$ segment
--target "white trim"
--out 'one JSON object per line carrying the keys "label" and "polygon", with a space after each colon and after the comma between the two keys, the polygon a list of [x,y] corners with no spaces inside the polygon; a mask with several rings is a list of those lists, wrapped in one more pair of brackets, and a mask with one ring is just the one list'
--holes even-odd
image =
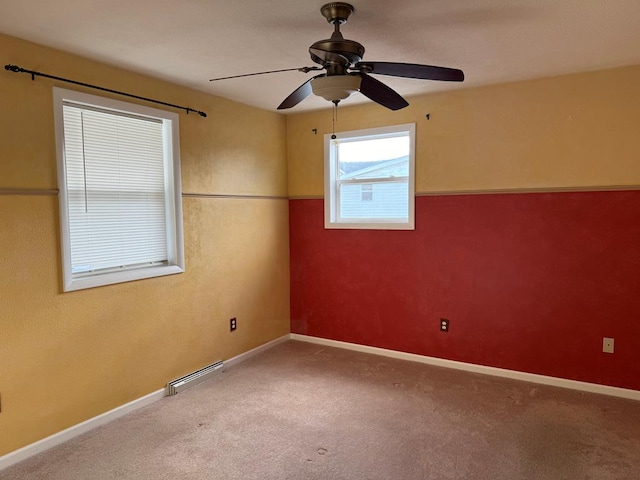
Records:
{"label": "white trim", "polygon": [[640,401],[640,391],[566,379],[499,368],[473,364],[450,360],[402,352],[380,348],[297,334],[291,334],[289,338],[293,340],[340,348],[365,353],[448,368],[528,382],[582,391]]}
{"label": "white trim", "polygon": [[253,349],[226,360],[223,362],[225,367],[231,367],[254,356],[275,346],[286,341],[290,340],[290,334],[286,334],[269,342],[259,346]]}
{"label": "white trim", "polygon": [[[324,208],[325,212],[324,229],[365,229],[388,230],[415,230],[415,142],[416,132],[415,123],[403,124],[328,134],[324,134]],[[401,133],[409,133],[410,144],[408,158],[409,162],[408,187],[408,211],[407,218],[358,218],[340,219],[339,194],[339,186],[343,183],[355,184],[360,183],[381,183],[381,179],[375,178],[344,182],[338,180],[338,164],[336,150],[332,143],[336,138],[344,142],[359,141],[366,137],[370,139],[377,138],[394,137]]]}
{"label": "white trim", "polygon": [[[182,207],[179,114],[172,112],[53,86],[54,125],[55,129],[59,207],[62,267],[62,281],[63,291],[67,292],[168,275],[183,273],[185,268]],[[71,262],[71,239],[68,192],[67,185],[67,167],[65,156],[64,105],[71,105],[83,108],[96,108],[103,111],[130,116],[144,117],[161,123],[163,131],[165,179],[165,198],[167,265],[158,265],[141,268],[118,270],[84,277],[73,275]]]}
{"label": "white trim", "polygon": [[133,411],[162,399],[165,395],[165,389],[161,389],[139,398],[116,408],[68,428],[43,439],[0,457],[0,471],[42,452],[61,444],[98,427],[108,423]]}
{"label": "white trim", "polygon": [[[65,442],[145,406],[160,400],[166,396],[166,388],[163,388],[109,411],[75,425],[50,436],[0,457],[0,471]],[[278,338],[223,362],[225,368],[233,366],[290,339],[290,333]]]}
{"label": "white trim", "polygon": [[[640,391],[552,377],[443,359],[338,341],[297,334],[288,334],[224,361],[225,368],[233,366],[288,340],[299,341],[333,347],[409,361],[465,371],[570,389],[640,401]],[[0,471],[65,442],[145,406],[162,399],[166,393],[164,388],[80,423],[43,439],[0,457]]]}

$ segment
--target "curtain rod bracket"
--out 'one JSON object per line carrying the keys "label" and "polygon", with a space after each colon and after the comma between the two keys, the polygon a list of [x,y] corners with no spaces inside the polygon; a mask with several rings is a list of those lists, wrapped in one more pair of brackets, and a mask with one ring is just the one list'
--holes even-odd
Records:
{"label": "curtain rod bracket", "polygon": [[81,82],[60,77],[39,72],[25,69],[16,65],[8,64],[4,66],[5,70],[17,73],[27,73],[31,75],[32,81],[35,81],[35,77],[39,76],[86,87],[108,92],[158,104],[186,111],[188,115],[191,111],[206,119],[207,115],[205,112],[182,106],[168,103],[140,96],[119,91]]}

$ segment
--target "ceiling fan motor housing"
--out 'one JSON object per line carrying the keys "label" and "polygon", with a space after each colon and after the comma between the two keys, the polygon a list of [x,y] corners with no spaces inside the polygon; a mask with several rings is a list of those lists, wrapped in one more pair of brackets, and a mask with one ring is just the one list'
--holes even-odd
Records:
{"label": "ceiling fan motor housing", "polygon": [[[355,64],[361,61],[364,55],[365,50],[363,45],[355,41],[342,38],[340,34],[338,39],[335,34],[329,39],[321,40],[314,43],[310,48],[320,50],[337,54],[348,59],[350,65],[343,65],[345,68]],[[331,68],[331,62],[322,59],[310,52],[311,58],[314,62]],[[339,74],[344,73],[344,69]]]}
{"label": "ceiling fan motor housing", "polygon": [[[327,68],[327,75],[338,75],[345,74],[347,68],[361,61],[365,51],[364,46],[357,42],[352,40],[345,39],[340,32],[340,25],[344,24],[354,11],[354,7],[348,3],[340,2],[326,3],[321,9],[321,12],[328,22],[334,25],[335,30],[330,38],[315,42],[310,48],[311,59],[316,63],[320,64]],[[341,56],[340,60],[333,60],[339,57],[322,58],[311,51],[313,49]]]}

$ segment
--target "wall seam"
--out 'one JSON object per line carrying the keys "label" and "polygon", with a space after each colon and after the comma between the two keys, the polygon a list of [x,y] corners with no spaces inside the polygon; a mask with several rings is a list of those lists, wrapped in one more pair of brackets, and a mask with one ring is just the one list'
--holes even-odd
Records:
{"label": "wall seam", "polygon": [[257,195],[235,194],[218,194],[196,193],[182,193],[182,198],[206,198],[229,199],[256,199],[279,200],[287,200],[290,198],[286,196],[268,195]]}
{"label": "wall seam", "polygon": [[[218,198],[241,199],[264,199],[287,200],[290,198],[286,196],[266,195],[227,194],[217,194],[195,193],[182,193],[182,198]],[[0,188],[0,196],[56,196],[60,193],[58,189],[14,189]]]}
{"label": "wall seam", "polygon": [[[591,186],[569,187],[551,187],[529,188],[498,189],[476,190],[456,190],[434,191],[416,191],[415,197],[432,196],[478,195],[505,194],[524,194],[547,193],[579,193],[602,192],[635,191],[640,190],[640,185],[614,185],[610,186]],[[323,199],[324,195],[293,195],[288,197],[291,200],[302,200]]]}
{"label": "wall seam", "polygon": [[33,196],[37,195],[44,196],[55,196],[59,193],[58,189],[12,189],[0,188],[0,196],[9,196],[13,195],[22,196]]}

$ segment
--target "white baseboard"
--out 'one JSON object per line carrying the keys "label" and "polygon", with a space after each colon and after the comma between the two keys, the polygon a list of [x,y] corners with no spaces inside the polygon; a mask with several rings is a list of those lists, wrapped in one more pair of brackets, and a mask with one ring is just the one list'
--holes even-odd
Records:
{"label": "white baseboard", "polygon": [[290,339],[290,333],[283,336],[273,340],[241,354],[224,361],[224,367],[231,367],[256,355]]}
{"label": "white baseboard", "polygon": [[133,411],[162,399],[165,395],[165,389],[161,389],[144,396],[114,409],[75,425],[43,439],[0,457],[0,471],[44,451],[68,441],[93,429],[108,423]]}
{"label": "white baseboard", "polygon": [[[640,391],[571,380],[492,367],[484,366],[373,347],[297,334],[288,334],[225,361],[225,367],[233,366],[290,339],[300,341],[372,354],[448,368],[541,384],[640,401]],[[165,389],[163,388],[50,436],[0,457],[0,471],[100,426],[108,423],[133,411],[162,399],[165,395]]]}
{"label": "white baseboard", "polygon": [[[0,471],[33,456],[72,439],[93,429],[108,423],[133,411],[162,399],[166,394],[167,389],[163,388],[109,411],[78,424],[31,444],[0,457]],[[223,362],[225,367],[230,367],[290,339],[290,334],[283,336]]]}
{"label": "white baseboard", "polygon": [[566,379],[504,369],[437,358],[356,344],[291,333],[290,338],[294,340],[334,347],[393,358],[471,372],[558,387],[611,396],[640,401],[640,391]]}

